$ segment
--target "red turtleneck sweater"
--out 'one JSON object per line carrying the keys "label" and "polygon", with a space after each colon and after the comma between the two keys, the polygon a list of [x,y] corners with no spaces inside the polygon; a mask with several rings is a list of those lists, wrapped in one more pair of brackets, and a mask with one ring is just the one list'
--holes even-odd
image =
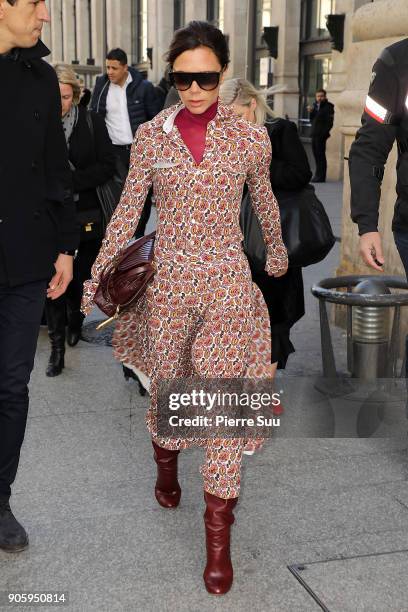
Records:
{"label": "red turtleneck sweater", "polygon": [[183,108],[177,115],[175,119],[175,123],[180,132],[182,139],[190,151],[196,163],[199,164],[202,160],[204,152],[206,139],[207,125],[215,116],[217,112],[218,100],[203,113],[199,114],[192,114],[187,108]]}

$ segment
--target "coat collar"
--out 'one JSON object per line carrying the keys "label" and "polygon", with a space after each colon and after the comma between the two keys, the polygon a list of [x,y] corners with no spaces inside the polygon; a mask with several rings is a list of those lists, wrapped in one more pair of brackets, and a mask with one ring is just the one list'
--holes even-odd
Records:
{"label": "coat collar", "polygon": [[7,55],[11,60],[18,61],[27,62],[30,60],[40,59],[50,54],[50,51],[44,44],[40,39],[35,46],[28,48],[15,48],[10,51]]}
{"label": "coat collar", "polygon": [[[232,108],[218,101],[218,105],[217,112],[213,120],[208,123],[214,121],[215,125],[219,126],[224,121],[229,119],[234,116]],[[163,124],[163,130],[167,135],[173,130],[174,126],[175,119],[180,111],[185,107],[183,103],[179,103],[172,112],[166,119]]]}

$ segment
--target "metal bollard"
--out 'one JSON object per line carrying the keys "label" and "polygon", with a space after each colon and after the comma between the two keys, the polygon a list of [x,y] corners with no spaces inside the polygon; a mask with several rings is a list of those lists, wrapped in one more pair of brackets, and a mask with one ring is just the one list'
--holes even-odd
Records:
{"label": "metal bollard", "polygon": [[[326,303],[344,304],[347,308],[347,354],[348,370],[353,378],[371,381],[380,378],[397,378],[397,356],[400,333],[400,309],[408,304],[408,282],[401,277],[392,276],[354,275],[324,279],[312,287],[312,293],[319,301],[321,332],[323,378],[334,379],[339,376],[336,367],[335,358]],[[389,335],[389,318],[391,308],[394,312],[391,333]],[[390,288],[400,290],[396,293],[391,293]]]}
{"label": "metal bollard", "polygon": [[[351,333],[352,339],[352,367],[351,376],[364,380],[373,380],[377,378],[383,378],[387,377],[388,355],[389,317],[389,308],[374,306],[355,306],[352,310],[352,329]],[[379,295],[392,294],[385,283],[380,278],[373,278],[359,282],[353,289],[353,293],[368,295]]]}

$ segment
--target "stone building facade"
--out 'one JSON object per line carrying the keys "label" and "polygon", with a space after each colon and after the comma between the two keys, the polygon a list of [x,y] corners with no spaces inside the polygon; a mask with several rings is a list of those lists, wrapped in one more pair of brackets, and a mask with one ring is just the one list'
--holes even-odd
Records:
{"label": "stone building facade", "polygon": [[[165,63],[164,56],[175,29],[194,19],[208,20],[218,25],[228,37],[231,51],[230,76],[246,77],[260,87],[281,83],[286,86],[285,92],[275,96],[274,105],[277,114],[286,115],[297,122],[306,143],[308,138],[308,115],[305,107],[313,100],[314,90],[318,87],[326,87],[334,104],[346,87],[347,67],[346,58],[351,39],[350,23],[355,11],[363,4],[372,3],[368,0],[47,0],[51,14],[51,24],[44,32],[44,41],[52,50],[52,62],[76,63],[78,74],[83,75],[88,84],[92,83],[95,75],[103,70],[105,52],[118,45],[127,51],[130,63],[144,70],[150,80],[157,83],[164,73]],[[344,140],[341,109],[337,108],[335,126],[328,147],[329,179],[340,179],[343,172]],[[333,51],[329,33],[326,28],[326,14],[346,14],[344,45],[344,52]],[[271,51],[263,38],[265,28],[277,28],[277,57],[271,57]]]}

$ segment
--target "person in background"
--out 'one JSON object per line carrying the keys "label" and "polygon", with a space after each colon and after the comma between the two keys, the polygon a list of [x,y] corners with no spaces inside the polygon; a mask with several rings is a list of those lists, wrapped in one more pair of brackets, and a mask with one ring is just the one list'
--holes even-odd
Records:
{"label": "person in background", "polygon": [[[385,263],[380,232],[378,226],[381,187],[386,162],[395,141],[398,149],[396,199],[392,224],[394,240],[408,280],[408,116],[407,93],[408,71],[406,60],[408,49],[408,37],[384,49],[372,68],[370,83],[362,118],[362,124],[350,149],[349,158],[349,170],[351,194],[351,218],[358,226],[360,255],[364,263],[378,272],[383,272]],[[406,340],[405,374],[408,381],[408,334]]]}
{"label": "person in background", "polygon": [[[89,277],[92,265],[100,248],[103,236],[103,217],[95,187],[104,183],[113,176],[115,169],[115,156],[105,123],[99,115],[90,112],[80,105],[80,85],[72,68],[63,64],[55,67],[59,83],[62,107],[62,121],[69,158],[77,217],[80,227],[80,244],[74,261],[73,278],[65,294],[58,299],[46,301],[46,313],[51,349],[46,375],[50,377],[58,376],[64,368],[65,342],[66,335],[65,327],[68,322],[67,344],[72,347],[79,342],[84,316],[80,310],[84,281]],[[92,121],[93,130],[91,134],[89,121]]]}
{"label": "person in background", "polygon": [[1,135],[0,142],[1,192],[0,207],[0,549],[9,552],[20,552],[28,546],[28,534],[12,513],[9,502],[19,463],[20,451],[24,438],[29,405],[28,384],[33,366],[39,329],[46,296],[53,300],[58,299],[65,291],[72,278],[73,256],[78,244],[78,235],[72,198],[68,160],[61,121],[61,104],[57,80],[54,70],[43,58],[51,53],[40,40],[42,28],[50,20],[45,1],[34,2],[27,0],[1,0],[0,5],[0,78],[4,85],[0,98]]}
{"label": "person in background", "polygon": [[328,101],[326,92],[323,88],[316,91],[315,97],[316,99],[312,107],[308,106],[307,109],[310,115],[310,120],[312,124],[311,134],[312,138],[312,148],[316,166],[315,173],[311,181],[318,183],[326,181],[327,166],[326,153],[326,145],[327,141],[330,136],[330,131],[333,126],[334,120],[334,105]]}
{"label": "person in background", "polygon": [[[266,102],[266,97],[276,89],[258,91],[251,83],[244,79],[237,78],[224,81],[220,89],[220,100],[226,104],[231,105],[236,114],[252,123],[266,126],[272,146],[272,157],[269,170],[273,193],[279,203],[279,191],[292,191],[294,195],[309,183],[312,174],[305,151],[298,135],[297,128],[294,123],[282,118],[275,118],[274,114]],[[261,290],[268,308],[271,327],[271,360],[274,371],[285,368],[289,354],[295,350],[290,340],[290,329],[305,313],[302,269],[289,267],[286,274],[277,278],[269,275],[265,272],[252,273],[253,280]]]}
{"label": "person in background", "polygon": [[[152,119],[161,109],[161,102],[152,83],[144,79],[142,75],[136,68],[128,66],[127,54],[119,47],[108,52],[106,59],[106,74],[97,78],[90,105],[90,109],[105,119],[109,134],[119,161],[120,173],[125,181],[129,168],[131,147],[137,128],[145,122]],[[151,212],[151,193],[147,197],[143,212],[135,234],[137,237],[143,235]]]}

